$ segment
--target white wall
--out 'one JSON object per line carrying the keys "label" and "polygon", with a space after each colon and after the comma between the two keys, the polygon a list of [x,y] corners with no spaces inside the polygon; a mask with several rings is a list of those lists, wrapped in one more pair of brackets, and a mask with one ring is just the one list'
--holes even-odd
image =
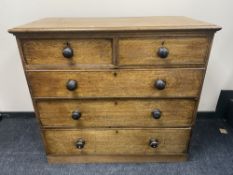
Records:
{"label": "white wall", "polygon": [[39,0],[35,1],[29,0],[1,0],[0,7],[0,94],[0,111],[33,111],[29,93],[24,76],[15,40],[13,36],[7,33],[7,29],[44,17],[108,17],[123,16],[170,16],[174,15],[179,16],[187,16],[217,24],[223,27],[223,30],[217,33],[214,42],[203,90],[200,104],[199,111],[213,111],[215,108],[219,93],[221,89],[233,89],[233,58],[232,54],[233,50],[233,14],[232,10],[233,4],[233,0],[144,0],[62,0]]}

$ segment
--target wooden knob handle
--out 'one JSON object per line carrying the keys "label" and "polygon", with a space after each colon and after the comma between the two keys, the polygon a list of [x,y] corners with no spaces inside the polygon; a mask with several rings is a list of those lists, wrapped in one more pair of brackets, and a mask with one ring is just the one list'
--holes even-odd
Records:
{"label": "wooden knob handle", "polygon": [[85,145],[85,140],[80,138],[80,139],[77,140],[76,144],[76,148],[81,149],[83,149]]}
{"label": "wooden knob handle", "polygon": [[76,110],[72,112],[72,118],[75,120],[79,120],[80,119],[82,114],[79,110]]}
{"label": "wooden knob handle", "polygon": [[73,50],[68,42],[67,45],[63,50],[63,56],[66,58],[72,58],[73,56]]}
{"label": "wooden knob handle", "polygon": [[77,90],[78,84],[79,83],[75,80],[68,80],[66,86],[66,88],[70,91],[74,91],[76,88]]}
{"label": "wooden knob handle", "polygon": [[153,118],[155,119],[159,119],[161,116],[161,111],[158,109],[156,109],[151,112],[153,113],[151,113]]}
{"label": "wooden knob handle", "polygon": [[168,49],[164,47],[161,47],[159,48],[157,53],[160,58],[167,58],[169,54],[169,53]]}
{"label": "wooden knob handle", "polygon": [[162,80],[158,80],[155,82],[155,86],[154,84],[155,88],[158,88],[156,89],[161,90],[165,89],[166,85],[166,81]]}
{"label": "wooden knob handle", "polygon": [[149,146],[152,148],[157,148],[159,144],[158,140],[154,139],[150,139],[149,142]]}

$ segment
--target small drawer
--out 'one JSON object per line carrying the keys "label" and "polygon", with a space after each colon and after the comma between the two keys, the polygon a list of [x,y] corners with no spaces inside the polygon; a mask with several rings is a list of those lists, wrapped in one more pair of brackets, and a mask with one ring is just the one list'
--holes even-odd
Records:
{"label": "small drawer", "polygon": [[183,65],[189,65],[199,64],[204,65],[206,60],[208,56],[209,44],[209,39],[206,37],[159,37],[157,38],[123,38],[119,40],[119,65],[160,65],[169,66],[178,65],[176,66]]}
{"label": "small drawer", "polygon": [[145,155],[168,154],[177,154],[186,153],[190,135],[190,128],[178,128],[170,129],[162,128],[160,129],[95,129],[73,130],[72,129],[52,130],[44,130],[43,133],[47,149],[47,153],[50,155],[117,155]]}
{"label": "small drawer", "polygon": [[108,39],[67,39],[61,40],[55,39],[51,40],[47,39],[36,39],[32,40],[28,39],[29,40],[22,40],[22,45],[24,57],[27,64],[32,65],[60,66],[66,66],[89,65],[93,65],[97,64],[104,65],[108,65],[112,64],[112,40]]}
{"label": "small drawer", "polygon": [[64,98],[99,97],[198,97],[203,77],[204,69],[172,69],[150,70],[135,70],[119,70],[111,71],[113,70],[89,71],[39,71],[28,71],[27,73],[33,97],[60,97]]}
{"label": "small drawer", "polygon": [[191,126],[193,119],[194,112],[196,105],[196,101],[189,99],[119,99],[104,99],[92,100],[84,99],[82,100],[38,100],[36,103],[40,121],[44,127],[71,127],[75,128],[96,127],[166,127],[174,127]]}

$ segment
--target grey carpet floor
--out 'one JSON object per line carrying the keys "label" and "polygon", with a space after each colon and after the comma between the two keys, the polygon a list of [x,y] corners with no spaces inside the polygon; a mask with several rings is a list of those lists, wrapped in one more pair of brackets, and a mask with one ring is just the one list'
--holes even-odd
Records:
{"label": "grey carpet floor", "polygon": [[[0,124],[0,175],[103,175],[107,174],[114,175],[119,175],[123,174],[132,175],[182,175],[233,175],[233,130],[222,121],[218,120],[198,120],[194,129],[191,142],[190,153],[190,158],[188,162],[176,163],[148,163],[126,164],[83,164],[57,165],[49,165],[47,163],[36,120],[33,118],[4,118]],[[228,134],[222,134],[219,132],[219,128],[225,128],[228,130]]]}

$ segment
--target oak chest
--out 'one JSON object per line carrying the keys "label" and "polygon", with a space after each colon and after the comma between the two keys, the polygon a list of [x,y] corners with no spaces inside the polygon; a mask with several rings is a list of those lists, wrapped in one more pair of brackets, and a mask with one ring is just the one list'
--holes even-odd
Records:
{"label": "oak chest", "polygon": [[48,161],[54,163],[115,162],[152,162],[177,161],[186,160],[192,127],[194,122],[214,33],[221,27],[207,23],[183,17],[143,17],[141,18],[47,18],[8,30],[16,36],[16,37],[33,103],[40,126]]}

